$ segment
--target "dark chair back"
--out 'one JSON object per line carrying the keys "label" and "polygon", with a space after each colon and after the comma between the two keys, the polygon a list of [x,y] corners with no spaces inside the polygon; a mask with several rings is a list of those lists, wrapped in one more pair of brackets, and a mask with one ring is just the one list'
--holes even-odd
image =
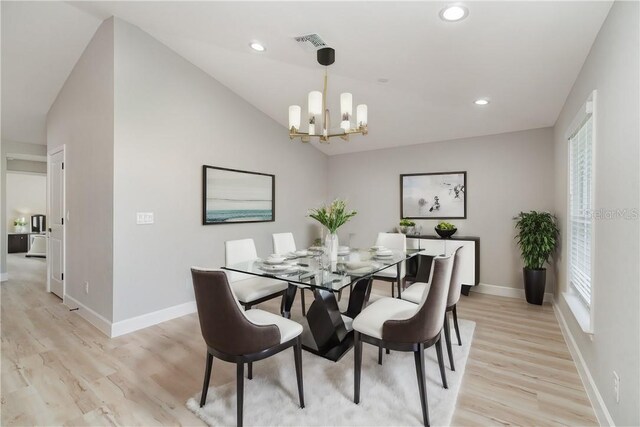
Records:
{"label": "dark chair back", "polygon": [[280,344],[280,331],[276,325],[257,325],[251,322],[244,314],[232,291],[225,273],[219,270],[208,270],[193,268],[191,269],[198,314],[203,338],[209,348],[228,355],[240,355],[258,352]]}
{"label": "dark chair back", "polygon": [[387,320],[383,325],[382,338],[386,341],[404,343],[418,343],[430,341],[436,337],[442,329],[451,277],[451,267],[453,256],[438,258],[433,259],[434,266],[431,285],[429,291],[423,299],[415,315],[408,319],[400,320]]}
{"label": "dark chair back", "polygon": [[456,249],[453,254],[453,264],[451,276],[451,281],[448,296],[447,303],[447,307],[450,307],[454,305],[459,301],[461,293],[462,282],[461,281],[461,255],[463,247],[461,246]]}

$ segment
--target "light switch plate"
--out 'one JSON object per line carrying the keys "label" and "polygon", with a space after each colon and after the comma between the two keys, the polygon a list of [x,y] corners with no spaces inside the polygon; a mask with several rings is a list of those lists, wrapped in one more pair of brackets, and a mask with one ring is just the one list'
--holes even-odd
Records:
{"label": "light switch plate", "polygon": [[137,212],[136,219],[136,223],[139,225],[144,225],[153,224],[154,222],[154,213],[152,212]]}

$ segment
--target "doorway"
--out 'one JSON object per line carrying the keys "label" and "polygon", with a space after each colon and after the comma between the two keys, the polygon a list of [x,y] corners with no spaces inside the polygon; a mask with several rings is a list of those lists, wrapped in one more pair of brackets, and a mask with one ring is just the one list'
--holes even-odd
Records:
{"label": "doorway", "polygon": [[46,231],[45,227],[47,203],[47,165],[45,156],[17,154],[7,153],[5,166],[3,172],[4,181],[3,210],[3,231],[6,230],[6,244],[5,248],[7,278],[11,279],[12,283],[31,284],[39,284],[43,291],[46,275]]}

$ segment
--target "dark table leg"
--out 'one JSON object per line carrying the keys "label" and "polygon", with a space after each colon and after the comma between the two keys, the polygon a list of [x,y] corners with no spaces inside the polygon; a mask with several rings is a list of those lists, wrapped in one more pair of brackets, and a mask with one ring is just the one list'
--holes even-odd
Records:
{"label": "dark table leg", "polygon": [[467,285],[462,285],[461,292],[462,295],[469,296],[469,291],[470,293],[471,286]]}
{"label": "dark table leg", "polygon": [[284,318],[290,319],[291,315],[291,310],[295,297],[298,287],[293,284],[289,283],[287,288],[284,292],[281,305],[281,313]]}
{"label": "dark table leg", "polygon": [[[342,314],[339,309],[335,293],[327,290],[314,289],[314,301],[308,309],[306,318],[309,329],[302,334],[303,348],[308,351],[333,361],[337,361],[353,346],[353,332],[347,330],[342,318]],[[372,278],[360,279],[356,284],[350,296],[348,309],[344,314],[349,317],[355,317],[364,307],[370,296]]]}
{"label": "dark table leg", "polygon": [[401,266],[402,262],[396,264],[397,270],[397,281],[396,279],[398,294],[398,299],[401,299],[402,286],[401,273]]}

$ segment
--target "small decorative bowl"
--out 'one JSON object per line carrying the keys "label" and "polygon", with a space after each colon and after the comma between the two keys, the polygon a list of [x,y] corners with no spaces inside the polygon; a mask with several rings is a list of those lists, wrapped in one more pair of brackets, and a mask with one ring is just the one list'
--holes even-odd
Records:
{"label": "small decorative bowl", "polygon": [[437,227],[435,227],[435,230],[438,235],[442,238],[445,239],[449,238],[454,234],[457,232],[457,228],[452,229],[448,230],[444,229],[440,229]]}

